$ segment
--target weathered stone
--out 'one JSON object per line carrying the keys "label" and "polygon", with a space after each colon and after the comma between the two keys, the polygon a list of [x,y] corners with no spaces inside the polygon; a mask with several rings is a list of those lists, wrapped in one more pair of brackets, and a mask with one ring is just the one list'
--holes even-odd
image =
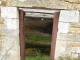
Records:
{"label": "weathered stone", "polygon": [[0,39],[2,39],[6,36],[1,35],[0,34]]}
{"label": "weathered stone", "polygon": [[[75,47],[73,46],[69,47],[69,45],[66,49],[66,53],[67,55],[71,55],[72,56],[72,54],[75,54],[73,57],[75,57],[75,55],[78,54],[76,55],[80,54],[80,47]],[[79,56],[76,56],[76,58],[77,57]]]}
{"label": "weathered stone", "polygon": [[19,34],[19,29],[15,30],[11,30],[5,29],[0,29],[0,35],[4,35],[11,36],[18,36]]}
{"label": "weathered stone", "polygon": [[3,45],[2,40],[2,38],[3,40],[5,36],[4,35],[0,35],[0,53],[2,49],[2,43]]}
{"label": "weathered stone", "polygon": [[64,0],[71,3],[80,3],[80,0]]}
{"label": "weathered stone", "polygon": [[11,5],[11,0],[2,0],[1,3],[2,1],[2,6],[11,6],[12,4]]}
{"label": "weathered stone", "polygon": [[72,34],[80,34],[80,30],[79,32],[80,28],[69,28],[69,33]]}
{"label": "weathered stone", "polygon": [[4,60],[11,60],[9,59],[14,60],[20,60],[20,58],[19,54],[20,56],[19,52],[11,50],[10,50],[5,57]]}
{"label": "weathered stone", "polygon": [[4,20],[0,20],[0,24],[4,24]]}
{"label": "weathered stone", "polygon": [[80,42],[68,42],[68,47],[80,47]]}
{"label": "weathered stone", "polygon": [[[71,11],[65,10],[61,10],[60,15],[59,21],[66,22],[79,22],[79,11],[75,10],[69,10]],[[74,18],[74,16],[75,16],[75,17]]]}
{"label": "weathered stone", "polygon": [[65,57],[66,55],[67,42],[68,41],[57,40],[56,45],[55,58],[57,60],[56,57],[57,59],[60,55],[61,56]]}
{"label": "weathered stone", "polygon": [[74,9],[73,4],[68,3],[67,9],[70,10]]}
{"label": "weathered stone", "polygon": [[19,29],[19,19],[7,19],[6,17],[4,24],[5,24],[7,29]]}
{"label": "weathered stone", "polygon": [[18,11],[17,7],[1,7],[1,17],[6,18],[19,18]]}
{"label": "weathered stone", "polygon": [[70,28],[80,28],[80,23],[70,23],[69,26],[70,24]]}
{"label": "weathered stone", "polygon": [[[4,56],[4,60],[10,60],[12,58],[12,60],[20,60],[20,46],[19,46],[19,36],[5,36],[4,39],[2,39],[2,41],[3,43],[2,46],[3,46],[3,49],[2,52],[0,52],[1,55],[0,55],[0,60],[2,59],[3,56]],[[6,52],[8,53],[6,54]],[[6,56],[4,56],[6,54]],[[14,53],[14,54],[11,54]],[[13,58],[13,57],[15,57]],[[8,52],[7,51],[8,51]],[[2,53],[2,54],[1,53]],[[15,54],[16,54],[16,55]]]}
{"label": "weathered stone", "polygon": [[80,42],[80,34],[58,34],[57,36],[57,40],[59,40],[70,41],[73,42],[71,41]]}
{"label": "weathered stone", "polygon": [[75,39],[77,39],[76,36],[77,35],[71,34],[58,34],[57,36],[57,40],[61,40],[70,41],[79,41],[80,39],[77,40]]}
{"label": "weathered stone", "polygon": [[0,1],[0,4],[2,4],[2,1]]}
{"label": "weathered stone", "polygon": [[45,8],[56,9],[67,9],[68,3],[60,0],[61,1],[57,0],[52,1],[54,0],[36,0],[38,1],[34,0],[12,0],[12,6],[23,7],[30,7],[39,8],[37,7],[41,8]]}
{"label": "weathered stone", "polygon": [[0,28],[5,28],[6,26],[4,24],[0,24]]}
{"label": "weathered stone", "polygon": [[69,25],[69,23],[59,22],[58,29],[58,33],[68,33]]}
{"label": "weathered stone", "polygon": [[80,10],[80,4],[76,4],[74,5],[75,9]]}

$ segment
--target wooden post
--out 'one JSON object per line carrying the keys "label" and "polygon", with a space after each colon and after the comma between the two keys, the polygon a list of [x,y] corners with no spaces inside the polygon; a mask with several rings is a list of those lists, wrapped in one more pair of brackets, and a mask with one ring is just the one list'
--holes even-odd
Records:
{"label": "wooden post", "polygon": [[25,60],[25,47],[24,34],[24,15],[25,15],[23,11],[21,10],[19,10],[19,28],[20,40],[20,52],[21,60]]}
{"label": "wooden post", "polygon": [[59,12],[55,12],[54,15],[53,24],[52,35],[51,48],[50,56],[50,60],[54,60],[55,53],[56,41],[57,36],[58,26],[59,16]]}

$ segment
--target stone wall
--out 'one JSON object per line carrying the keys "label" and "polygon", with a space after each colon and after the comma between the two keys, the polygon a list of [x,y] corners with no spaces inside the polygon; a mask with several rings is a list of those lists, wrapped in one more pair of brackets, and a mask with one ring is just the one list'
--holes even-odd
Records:
{"label": "stone wall", "polygon": [[19,38],[19,24],[18,7],[25,7],[36,8],[51,9],[61,9],[59,21],[58,30],[57,40],[56,47],[55,59],[58,60],[59,57],[62,57],[63,58],[68,56],[73,59],[74,56],[75,58],[79,56],[80,52],[80,30],[79,32],[80,28],[80,11],[79,13],[80,7],[80,0],[53,0],[55,1],[51,0],[0,0],[0,60],[20,60],[20,53]]}
{"label": "stone wall", "polygon": [[15,7],[1,7],[1,11],[0,22],[0,60],[20,60],[20,52],[19,39],[19,18],[18,13],[19,15],[17,8]]}
{"label": "stone wall", "polygon": [[75,10],[80,10],[80,0],[36,0],[38,1],[34,0],[12,0],[12,6],[21,7],[28,7],[39,8],[43,8],[56,9],[62,9]]}
{"label": "stone wall", "polygon": [[57,39],[56,48],[55,59],[58,60],[60,58],[66,59],[66,57],[73,59],[78,58],[80,55],[80,32],[79,34],[80,30],[79,32],[80,26],[79,28],[80,24],[80,20],[79,17],[80,19],[79,11],[75,10],[70,11],[66,10],[62,10],[60,13],[59,23],[58,28],[58,32]]}

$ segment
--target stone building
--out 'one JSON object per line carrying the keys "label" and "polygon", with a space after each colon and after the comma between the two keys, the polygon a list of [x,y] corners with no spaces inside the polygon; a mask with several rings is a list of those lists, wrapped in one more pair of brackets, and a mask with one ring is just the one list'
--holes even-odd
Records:
{"label": "stone building", "polygon": [[55,60],[58,60],[59,57],[71,57],[73,60],[73,56],[75,59],[76,57],[79,58],[80,52],[80,29],[79,31],[80,27],[80,11],[79,13],[80,7],[80,0],[0,0],[0,60],[20,60],[20,48],[19,39],[20,41],[19,36],[19,8],[23,7],[24,8],[39,8],[44,9],[42,8],[56,10],[60,10],[59,22],[58,29],[57,38],[56,47],[55,56]]}

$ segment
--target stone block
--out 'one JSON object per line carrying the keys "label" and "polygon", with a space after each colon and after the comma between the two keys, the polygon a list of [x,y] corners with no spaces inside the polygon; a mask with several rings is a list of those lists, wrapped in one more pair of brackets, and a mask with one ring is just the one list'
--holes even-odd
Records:
{"label": "stone block", "polygon": [[55,1],[51,0],[36,0],[38,1],[34,0],[12,0],[12,6],[23,7],[27,7],[40,8],[44,8],[57,9],[67,9],[68,3],[60,0],[53,0]]}
{"label": "stone block", "polygon": [[68,47],[80,47],[80,42],[77,42],[73,41],[75,42],[68,42]]}
{"label": "stone block", "polygon": [[2,4],[0,5],[5,6],[11,6],[12,5],[12,1],[10,0],[2,0]]}
{"label": "stone block", "polygon": [[4,24],[0,24],[0,28],[5,28],[6,26]]}
{"label": "stone block", "polygon": [[[57,40],[61,40],[68,41],[78,41],[76,39],[76,35],[74,34],[58,34],[57,36]],[[80,40],[79,38],[78,40]]]}
{"label": "stone block", "polygon": [[80,23],[71,23],[69,24],[70,28],[80,28]]}
{"label": "stone block", "polygon": [[0,4],[2,4],[2,1],[0,1]]}
{"label": "stone block", "polygon": [[11,36],[18,36],[19,34],[19,29],[13,30],[4,29],[0,29],[0,35],[4,35]]}
{"label": "stone block", "polygon": [[0,53],[2,49],[2,43],[3,45],[2,38],[3,40],[5,36],[4,35],[0,35]]}
{"label": "stone block", "polygon": [[73,4],[69,3],[68,2],[67,10],[72,10],[73,8]]}
{"label": "stone block", "polygon": [[80,0],[64,0],[71,3],[80,3]]}
{"label": "stone block", "polygon": [[18,1],[24,2],[27,0],[20,0]]}
{"label": "stone block", "polygon": [[80,30],[79,32],[80,28],[69,28],[69,33],[72,34],[80,34]]}
{"label": "stone block", "polygon": [[57,40],[56,44],[55,57],[56,58],[60,57],[61,56],[65,57],[66,55],[67,42],[68,41]]}
{"label": "stone block", "polygon": [[[80,4],[76,4],[74,5],[75,9],[80,10]],[[79,1],[80,1],[80,0],[79,0]]]}
{"label": "stone block", "polygon": [[6,18],[4,22],[4,24],[5,24],[7,29],[19,29],[19,19],[8,19]]}
{"label": "stone block", "polygon": [[[66,54],[68,55],[77,54],[78,56],[78,52],[80,55],[80,47],[76,47],[72,46],[74,47],[67,47],[66,50]],[[75,56],[74,55],[74,57],[75,57]]]}
{"label": "stone block", "polygon": [[[10,50],[16,50],[14,51],[18,50],[19,46],[19,35],[17,36],[6,36],[2,39],[3,45],[4,50],[8,50],[9,48],[13,46],[14,47]],[[10,44],[11,44],[11,45],[10,46]],[[5,49],[5,47],[6,47],[6,48]]]}
{"label": "stone block", "polygon": [[4,24],[4,20],[1,20],[0,18],[0,24]]}
{"label": "stone block", "polygon": [[19,15],[17,7],[1,7],[1,17],[6,18],[19,18],[19,16],[18,13]]}
{"label": "stone block", "polygon": [[69,23],[59,22],[58,29],[58,33],[68,33],[69,25]]}
{"label": "stone block", "polygon": [[0,40],[4,38],[6,36],[0,35]]}
{"label": "stone block", "polygon": [[79,11],[75,10],[69,10],[71,11],[65,10],[61,10],[60,15],[59,21],[66,22],[79,22]]}
{"label": "stone block", "polygon": [[[3,49],[2,49],[2,52],[0,52],[0,60],[6,54],[6,56],[4,57],[4,60],[20,60],[20,46],[19,46],[19,36],[5,36],[4,39],[2,39],[2,42],[3,42],[2,47]],[[6,54],[6,52],[8,53]],[[7,51],[8,51],[8,52]],[[14,57],[14,58],[13,58]]]}
{"label": "stone block", "polygon": [[9,59],[14,60],[20,60],[20,53],[16,51],[10,50],[5,57],[4,60],[11,60]]}

